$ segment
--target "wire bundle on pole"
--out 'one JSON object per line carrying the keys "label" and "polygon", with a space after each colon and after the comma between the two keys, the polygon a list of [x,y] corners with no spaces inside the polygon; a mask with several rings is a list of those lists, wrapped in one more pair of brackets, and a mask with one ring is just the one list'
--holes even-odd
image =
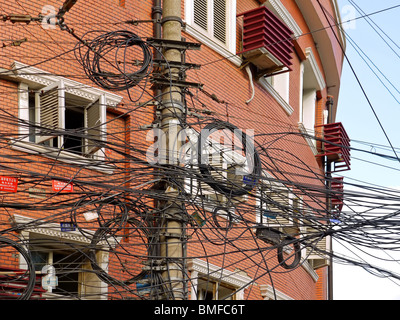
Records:
{"label": "wire bundle on pole", "polygon": [[[76,47],[75,54],[76,58],[80,63],[89,79],[104,89],[112,91],[118,91],[127,90],[137,85],[149,75],[152,69],[152,53],[147,43],[140,38],[137,34],[127,30],[107,32],[99,35],[90,40],[84,40],[84,44],[78,43]],[[127,67],[136,64],[139,66],[133,71]],[[92,31],[85,34],[84,38],[98,32]],[[132,58],[132,51],[136,56]]]}

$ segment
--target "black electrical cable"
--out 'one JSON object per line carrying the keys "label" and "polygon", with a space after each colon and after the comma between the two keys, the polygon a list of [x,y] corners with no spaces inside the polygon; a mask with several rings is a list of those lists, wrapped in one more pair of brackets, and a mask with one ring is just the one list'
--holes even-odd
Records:
{"label": "black electrical cable", "polygon": [[[101,261],[97,258],[97,253],[105,250],[118,256],[118,255],[127,256],[123,249],[113,248],[115,245],[110,243],[114,241],[118,243],[116,237],[116,233],[122,230],[127,229],[129,233],[134,232],[143,234],[143,240],[146,246],[146,251],[148,251],[149,231],[144,223],[135,218],[131,217],[127,220],[124,226],[120,226],[122,220],[121,217],[116,217],[103,224],[94,234],[90,245],[90,249],[88,254],[92,268],[96,271],[96,273],[101,280],[111,285],[126,287],[144,278],[148,274],[147,271],[143,271],[139,265],[135,275],[129,269],[128,271],[131,277],[124,281],[117,278],[119,275],[113,276],[101,266]],[[101,249],[102,243],[106,244],[110,248]],[[145,260],[146,254],[141,254],[138,258]],[[123,237],[125,235],[119,235],[119,237]]]}
{"label": "black electrical cable", "polygon": [[[301,251],[300,244],[299,240],[295,238],[290,236],[286,236],[277,247],[277,255],[278,261],[281,266],[286,269],[292,269],[296,268],[299,264],[301,260]],[[290,245],[294,245],[293,246],[294,253],[291,252],[289,257],[285,258],[283,253],[285,249],[285,247]],[[294,256],[293,261],[289,263],[288,264],[288,260],[293,256]]]}
{"label": "black electrical cable", "polygon": [[[14,275],[11,271],[9,276],[0,276],[0,285],[1,289],[0,292],[6,295],[5,299],[29,300],[30,299],[34,291],[36,283],[36,274],[33,262],[30,254],[21,244],[17,242],[2,236],[0,236],[0,248],[4,253],[3,249],[6,247],[11,247],[17,251],[25,260],[26,264],[26,270],[22,270],[22,274],[18,274]],[[15,283],[17,289],[14,293],[12,288]],[[6,288],[10,286],[12,287],[8,290]],[[22,285],[22,293],[20,290]],[[25,282],[26,284],[25,288],[24,286]]]}
{"label": "black electrical cable", "polygon": [[[75,54],[76,58],[82,66],[89,79],[104,89],[112,91],[118,91],[127,90],[137,85],[151,73],[152,69],[152,53],[147,43],[140,38],[136,33],[126,30],[107,32],[94,37],[93,40],[84,40],[84,44],[78,43],[75,49]],[[134,71],[127,70],[127,66],[133,63],[131,54],[128,55],[128,48],[133,53],[135,48],[139,48],[139,53],[136,53],[136,60],[143,59],[137,62],[141,67]],[[99,31],[90,31],[81,38],[85,38]]]}

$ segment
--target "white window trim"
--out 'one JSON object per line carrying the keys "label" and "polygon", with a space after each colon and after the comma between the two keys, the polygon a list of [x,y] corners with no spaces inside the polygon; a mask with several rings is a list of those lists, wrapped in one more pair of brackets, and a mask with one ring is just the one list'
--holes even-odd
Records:
{"label": "white window trim", "polygon": [[309,136],[314,134],[307,131],[309,130],[307,130],[302,122],[299,122],[298,125],[299,130],[302,134],[307,143],[311,149],[314,155],[318,155],[318,151],[316,145],[316,140],[313,138]]}
{"label": "white window trim", "polygon": [[19,151],[35,155],[38,155],[73,165],[80,166],[84,167],[91,170],[96,170],[104,173],[111,174],[114,172],[114,167],[110,165],[104,164],[104,160],[98,160],[92,159],[88,160],[86,157],[75,154],[70,152],[64,151],[60,151],[59,149],[42,145],[37,144],[32,142],[21,141],[17,139],[11,139],[9,143],[13,150]]}
{"label": "white window trim", "polygon": [[317,91],[319,90],[323,90],[326,86],[326,81],[325,83],[324,77],[318,65],[317,61],[313,52],[312,48],[309,47],[305,49],[305,53],[307,60],[310,64],[312,70],[314,74],[316,80],[318,84]]}
{"label": "white window trim", "polygon": [[242,59],[236,55],[236,0],[228,0],[227,3],[228,7],[227,11],[228,17],[228,22],[232,24],[227,26],[227,47],[209,37],[208,35],[199,28],[196,28],[193,22],[193,0],[185,0],[185,16],[184,20],[185,24],[185,32],[192,36],[199,41],[203,43],[221,55],[226,58],[234,64],[239,67],[242,63]]}
{"label": "white window trim", "polygon": [[[20,120],[29,123],[29,112],[28,107],[29,103],[28,86],[38,88],[47,86],[62,80],[69,93],[88,100],[93,100],[99,96],[104,95],[106,105],[110,107],[116,107],[123,99],[121,96],[107,92],[103,90],[88,86],[70,79],[53,75],[40,69],[15,61],[12,65],[10,70],[0,69],[0,77],[19,82],[18,107],[18,115]],[[86,165],[94,159],[88,160],[86,157],[66,151],[48,147],[29,142],[29,129],[25,126],[19,126],[19,133],[22,138],[16,139],[10,139],[10,144],[13,149],[33,154],[43,155],[52,158],[57,158],[57,160],[68,163]],[[108,166],[102,166],[101,163],[103,150],[99,150],[97,158],[99,165],[89,166],[88,168],[112,173],[112,169]]]}
{"label": "white window trim", "polygon": [[196,300],[197,294],[197,287],[198,279],[201,275],[205,275],[213,281],[221,282],[223,284],[227,284],[233,287],[238,290],[235,294],[236,296],[236,300],[244,300],[244,291],[247,287],[253,283],[253,279],[243,274],[243,272],[239,270],[234,272],[225,269],[213,264],[207,262],[200,259],[195,258],[188,262],[188,268],[191,273],[190,279],[191,287],[191,300]]}
{"label": "white window trim", "polygon": [[300,104],[299,111],[299,121],[298,125],[299,131],[303,134],[305,139],[307,143],[310,147],[314,155],[319,154],[316,145],[316,140],[308,136],[316,134],[314,131],[310,132],[308,131],[303,122],[303,115],[304,111],[303,104],[303,89],[304,83],[305,63],[307,63],[309,70],[311,70],[314,76],[316,87],[315,89],[321,91],[326,87],[326,83],[323,75],[319,68],[314,54],[312,48],[308,47],[305,50],[307,60],[302,62],[300,66],[300,90],[299,92],[300,96],[299,100]]}
{"label": "white window trim", "polygon": [[265,299],[263,300],[275,300],[275,294],[276,296],[276,300],[294,300],[293,298],[276,289],[275,289],[270,285],[260,285],[261,296]]}
{"label": "white window trim", "polygon": [[106,104],[111,107],[115,107],[122,101],[122,97],[118,95],[80,83],[70,79],[59,76],[57,76],[43,70],[15,61],[12,65],[10,70],[0,70],[0,76],[6,76],[20,82],[29,84],[37,87],[41,86],[42,87],[50,85],[61,80],[63,80],[65,86],[68,87],[68,92],[88,100],[93,100],[98,96],[105,95],[106,99]]}
{"label": "white window trim", "polygon": [[289,12],[285,7],[280,0],[267,0],[265,4],[263,4],[273,11],[276,15],[280,17],[287,26],[294,32],[294,36],[296,39],[302,35],[303,33],[301,29],[298,25],[295,20]]}
{"label": "white window trim", "polygon": [[261,77],[258,81],[262,88],[268,92],[279,104],[287,114],[289,116],[293,114],[294,110],[294,108],[287,102],[284,99],[273,87],[268,81],[265,77]]}

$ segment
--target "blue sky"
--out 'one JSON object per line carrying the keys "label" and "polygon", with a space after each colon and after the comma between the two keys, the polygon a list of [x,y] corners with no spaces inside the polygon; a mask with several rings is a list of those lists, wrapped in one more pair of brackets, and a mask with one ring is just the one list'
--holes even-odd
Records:
{"label": "blue sky", "polygon": [[[354,3],[363,11],[368,14],[399,5],[399,0],[386,0],[380,1],[366,0],[360,1],[338,0],[343,22],[355,17],[359,18],[346,25],[347,41],[346,53],[353,70],[347,61],[344,64],[338,110],[336,121],[342,122],[351,140],[352,147],[368,151],[364,152],[352,151],[351,170],[343,173],[346,183],[353,183],[365,185],[376,185],[394,188],[400,187],[400,160],[390,160],[374,155],[370,155],[366,152],[374,152],[395,157],[394,148],[400,158],[400,138],[400,35],[398,31],[400,24],[400,7],[395,8],[369,16],[371,20],[362,18]],[[355,299],[360,300],[371,299],[376,300],[381,299],[400,300],[400,281],[395,282],[389,279],[376,277],[356,266],[345,266],[334,264],[334,299]],[[400,270],[400,265],[396,262],[385,262],[373,258],[369,255],[364,255],[366,261],[391,270]],[[372,252],[372,256],[380,255],[389,260],[396,255],[391,252],[378,252]],[[350,256],[350,254],[343,246],[336,243],[333,249]],[[366,98],[361,88],[363,88],[368,98]],[[357,82],[356,75],[361,85]],[[383,40],[377,32],[385,39]]]}

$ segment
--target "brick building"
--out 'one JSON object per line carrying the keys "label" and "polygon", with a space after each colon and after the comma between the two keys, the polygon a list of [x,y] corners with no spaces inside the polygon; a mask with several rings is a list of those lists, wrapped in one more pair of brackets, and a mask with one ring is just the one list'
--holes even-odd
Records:
{"label": "brick building", "polygon": [[[37,1],[0,2],[4,35],[0,63],[1,107],[1,206],[0,211],[2,252],[0,261],[3,277],[0,283],[0,293],[7,297],[55,299],[245,299],[252,300],[285,299],[308,300],[327,299],[329,288],[329,239],[326,235],[332,206],[337,205],[326,191],[326,162],[340,166],[339,152],[326,153],[324,125],[335,122],[345,39],[339,27],[340,17],[336,1],[254,0],[183,0],[180,7],[181,17],[168,18],[161,1],[107,0],[98,5],[97,1],[78,1],[64,12],[59,9],[63,1]],[[173,101],[184,110],[176,119],[185,130],[187,142],[194,136],[197,143],[184,145],[185,156],[195,154],[195,161],[173,165],[149,161],[148,151],[156,145],[153,134],[161,127],[163,104],[161,90],[171,86],[179,91],[180,101]],[[245,147],[224,151],[223,147],[238,138],[233,129],[238,129],[250,136],[257,162],[249,164]],[[215,126],[232,137],[206,145],[201,146],[199,135],[202,129]],[[157,41],[170,22],[181,25],[182,42],[176,43]],[[179,66],[164,60],[168,45],[177,47],[181,57]],[[212,165],[200,165],[196,156],[204,151],[214,157]],[[171,207],[180,210],[178,225],[168,230],[165,225],[176,221],[168,212]],[[169,70],[178,68],[178,79],[169,77]],[[163,245],[171,240],[179,243],[176,247]],[[150,160],[164,151],[154,149]],[[170,251],[178,246],[181,253],[177,256]]]}

